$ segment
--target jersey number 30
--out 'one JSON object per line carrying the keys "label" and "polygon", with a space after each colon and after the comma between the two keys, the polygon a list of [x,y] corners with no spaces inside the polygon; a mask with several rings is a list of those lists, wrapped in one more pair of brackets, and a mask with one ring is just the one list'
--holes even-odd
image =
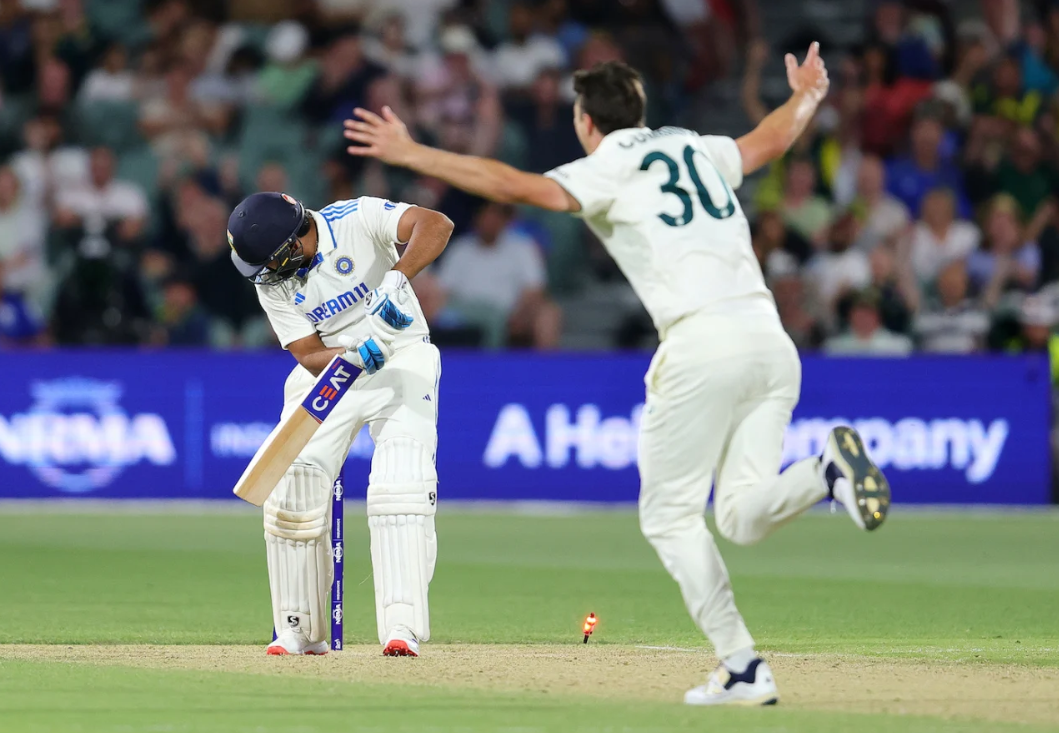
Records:
{"label": "jersey number 30", "polygon": [[[681,200],[684,208],[683,212],[678,218],[664,213],[657,215],[668,226],[684,226],[692,221],[694,214],[692,199],[687,190],[677,184],[681,173],[677,162],[671,156],[659,151],[647,154],[641,163],[640,170],[646,171],[655,163],[660,161],[665,163],[669,171],[669,180],[660,187],[663,192],[675,195]],[[683,159],[702,206],[709,215],[716,219],[724,219],[730,217],[735,211],[735,206],[730,189],[717,172],[727,198],[723,207],[716,206],[709,192],[704,185],[695,164],[694,155],[696,150],[689,144],[683,151]]]}

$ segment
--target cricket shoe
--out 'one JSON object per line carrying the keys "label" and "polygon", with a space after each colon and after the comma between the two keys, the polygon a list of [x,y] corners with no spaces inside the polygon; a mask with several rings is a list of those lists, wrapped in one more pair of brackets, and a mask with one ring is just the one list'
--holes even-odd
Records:
{"label": "cricket shoe", "polygon": [[329,647],[327,641],[309,642],[303,633],[290,629],[285,629],[277,635],[276,639],[269,645],[266,651],[266,655],[323,655],[328,653]]}
{"label": "cricket shoe", "polygon": [[417,638],[410,630],[403,626],[398,626],[392,630],[388,636],[383,649],[383,656],[400,657],[404,656],[413,657],[419,657],[419,646]]}
{"label": "cricket shoe", "polygon": [[770,666],[762,658],[755,658],[741,674],[732,673],[724,664],[719,665],[710,676],[706,684],[693,688],[685,693],[684,704],[701,706],[716,705],[753,706],[774,705],[779,701],[779,695]]}
{"label": "cricket shoe", "polygon": [[868,531],[875,530],[885,521],[891,502],[890,487],[886,478],[869,457],[859,434],[852,427],[840,426],[833,429],[829,435],[820,462],[821,476],[828,489],[831,498],[844,506],[857,526]]}

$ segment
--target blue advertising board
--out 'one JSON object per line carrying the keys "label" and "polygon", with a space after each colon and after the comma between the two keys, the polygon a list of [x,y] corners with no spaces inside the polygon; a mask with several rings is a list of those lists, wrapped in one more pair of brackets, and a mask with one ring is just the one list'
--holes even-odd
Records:
{"label": "blue advertising board", "polygon": [[[0,498],[232,498],[231,487],[278,418],[283,382],[294,361],[285,353],[57,351],[0,354],[4,385],[0,393]],[[897,503],[1041,504],[1050,499],[1050,384],[1046,357],[919,358],[890,360],[805,358],[802,397],[784,442],[785,464],[820,451],[829,426],[840,421],[860,429],[876,461],[888,472]],[[445,353],[440,393],[438,466],[441,498],[464,499],[630,502],[637,496],[636,439],[648,356],[640,354],[580,355]],[[349,497],[364,496],[372,447],[365,431],[355,440],[346,471]]]}

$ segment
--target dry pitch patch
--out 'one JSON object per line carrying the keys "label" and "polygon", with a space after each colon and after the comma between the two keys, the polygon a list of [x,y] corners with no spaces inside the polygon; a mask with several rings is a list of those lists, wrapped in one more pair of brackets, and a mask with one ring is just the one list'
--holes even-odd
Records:
{"label": "dry pitch patch", "polygon": [[[309,676],[358,683],[492,689],[627,700],[679,701],[685,688],[701,683],[715,662],[707,652],[603,645],[561,647],[545,645],[427,645],[421,659],[383,659],[376,645],[352,646],[324,657],[267,657],[261,647],[235,646],[98,646],[0,645],[0,658],[156,669],[205,670],[260,674]],[[799,709],[918,715],[1042,724],[1059,724],[1059,669],[993,664],[889,660],[862,656],[821,654],[817,655],[777,655],[769,658],[779,682],[782,706]]]}

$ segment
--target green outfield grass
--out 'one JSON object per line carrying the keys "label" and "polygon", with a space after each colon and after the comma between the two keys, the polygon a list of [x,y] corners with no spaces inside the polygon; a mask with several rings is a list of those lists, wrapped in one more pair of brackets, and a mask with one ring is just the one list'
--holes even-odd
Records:
{"label": "green outfield grass", "polygon": [[[375,660],[375,624],[365,522],[354,514],[348,518],[346,642],[353,649],[325,660],[267,660],[262,653],[272,630],[259,517],[250,514],[0,514],[0,645],[253,645],[243,649],[218,648],[216,663],[199,646],[175,647],[144,662],[136,646],[94,663],[90,650],[0,648],[0,731],[130,731],[551,730],[634,731],[705,730],[732,725],[748,731],[934,731],[1059,730],[1059,712],[1039,692],[1050,688],[1059,706],[1059,515],[894,514],[889,524],[873,535],[860,534],[845,517],[810,514],[752,549],[722,544],[739,604],[762,649],[774,655],[783,701],[776,710],[688,710],[676,702],[713,665],[704,641],[687,616],[676,588],[638,531],[634,513],[606,512],[544,517],[443,511],[438,515],[439,563],[431,590],[433,639],[421,660]],[[863,675],[950,680],[936,708],[856,685]],[[472,684],[447,674],[443,652],[470,650],[496,666]],[[599,689],[573,689],[559,676],[563,662],[591,668],[599,654]],[[812,687],[812,677],[832,669],[845,686],[832,696]],[[579,623],[590,610],[601,619],[588,650],[580,648]],[[674,673],[661,678],[669,658],[652,657],[640,668],[636,655],[672,654]],[[541,654],[486,645],[541,644]],[[1032,711],[1005,723],[1004,704]],[[536,669],[525,685],[503,681],[508,669],[516,680]],[[693,651],[636,651],[639,646],[661,646]],[[1037,681],[1032,689],[1018,682],[1020,674]],[[395,669],[397,677],[379,682],[378,674]]]}

